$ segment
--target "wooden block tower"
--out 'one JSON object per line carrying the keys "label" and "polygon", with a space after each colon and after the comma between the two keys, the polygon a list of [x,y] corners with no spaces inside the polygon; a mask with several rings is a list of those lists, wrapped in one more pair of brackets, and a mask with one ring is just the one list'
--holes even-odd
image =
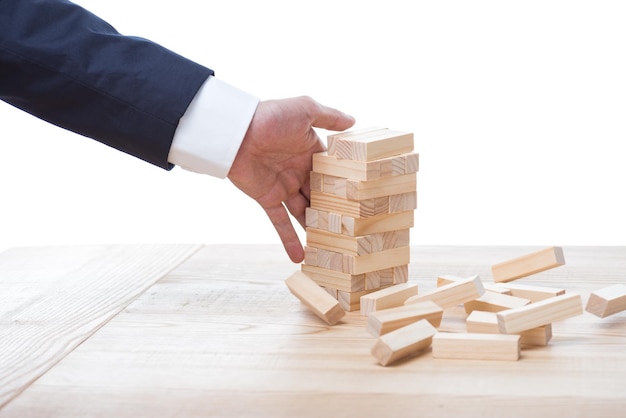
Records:
{"label": "wooden block tower", "polygon": [[306,238],[305,259],[301,270],[336,298],[345,311],[359,310],[361,296],[388,286],[407,282],[410,256],[410,229],[414,223],[414,211],[417,205],[416,179],[419,163],[419,155],[413,152],[414,146],[413,134],[381,128],[370,128],[340,133],[328,136],[328,151],[314,155],[311,176],[311,201],[306,213]]}

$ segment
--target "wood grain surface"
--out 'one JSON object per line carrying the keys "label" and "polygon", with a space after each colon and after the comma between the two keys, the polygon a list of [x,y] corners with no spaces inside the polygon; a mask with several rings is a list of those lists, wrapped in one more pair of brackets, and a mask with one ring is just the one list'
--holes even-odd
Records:
{"label": "wood grain surface", "polygon": [[[379,366],[370,351],[376,339],[366,331],[366,318],[350,311],[338,325],[327,326],[296,299],[285,286],[284,279],[299,268],[290,263],[279,246],[232,246],[206,246],[154,284],[1,410],[0,417],[280,417],[483,416],[531,417],[557,415],[565,417],[620,416],[626,403],[626,312],[602,319],[588,313],[553,324],[553,337],[548,346],[522,350],[520,361],[466,360],[434,359],[430,351],[388,367]],[[612,284],[626,282],[626,247],[564,247],[566,265],[519,280],[530,285],[556,287],[579,293],[585,304],[591,291]],[[490,265],[536,250],[541,247],[412,247],[409,283],[418,284],[421,293],[435,288],[438,275],[468,277],[478,273],[485,282],[491,281]],[[461,306],[445,311],[440,330],[464,331],[465,312]],[[73,298],[56,301],[41,312],[49,312],[49,322],[61,321],[52,312],[71,311]],[[103,267],[113,261],[104,259]]]}
{"label": "wood grain surface", "polygon": [[141,293],[197,250],[199,246],[187,245],[156,245],[118,246],[105,246],[18,248],[8,250],[0,255],[0,408],[16,396],[26,387],[53,366],[132,301]]}

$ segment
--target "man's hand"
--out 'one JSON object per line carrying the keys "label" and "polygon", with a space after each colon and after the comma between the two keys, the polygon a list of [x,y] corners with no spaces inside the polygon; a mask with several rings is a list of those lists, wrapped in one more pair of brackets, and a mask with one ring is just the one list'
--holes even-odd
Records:
{"label": "man's hand", "polygon": [[304,258],[304,251],[287,212],[291,213],[304,228],[305,225],[305,209],[309,206],[310,192],[310,172],[312,168],[312,154],[326,150],[312,127],[336,131],[342,131],[351,127],[355,123],[354,118],[334,109],[326,107],[306,96],[280,100],[264,101],[259,104],[229,173],[228,177],[232,183],[259,203],[268,215],[280,237],[284,247],[293,263],[300,263]]}

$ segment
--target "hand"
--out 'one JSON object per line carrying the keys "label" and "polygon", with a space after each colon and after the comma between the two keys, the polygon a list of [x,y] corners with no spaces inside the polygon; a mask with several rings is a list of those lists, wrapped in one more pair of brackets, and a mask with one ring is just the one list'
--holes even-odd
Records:
{"label": "hand", "polygon": [[298,263],[304,259],[304,251],[286,210],[305,228],[305,209],[309,206],[310,192],[310,172],[312,168],[312,154],[326,150],[312,127],[336,131],[342,131],[351,127],[355,122],[354,118],[334,109],[322,105],[307,96],[287,99],[260,102],[229,173],[228,177],[234,185],[258,202],[266,212],[278,233],[286,251],[293,262]]}

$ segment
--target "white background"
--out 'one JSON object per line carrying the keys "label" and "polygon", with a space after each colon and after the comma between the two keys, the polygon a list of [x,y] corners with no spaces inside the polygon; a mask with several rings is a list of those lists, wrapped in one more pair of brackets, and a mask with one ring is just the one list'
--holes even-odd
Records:
{"label": "white background", "polygon": [[[359,127],[379,126],[414,132],[416,152],[420,153],[416,223],[412,231],[412,244],[475,245],[626,245],[624,182],[626,175],[623,150],[626,128],[626,8],[621,1],[365,1],[319,0],[314,2],[239,0],[200,2],[196,0],[79,0],[80,4],[95,12],[125,34],[149,38],[215,70],[221,79],[263,99],[306,95],[356,116]],[[202,243],[279,243],[261,208],[227,182],[175,169],[168,172],[47,124],[0,102],[0,250],[14,246],[107,243],[185,242]]]}

